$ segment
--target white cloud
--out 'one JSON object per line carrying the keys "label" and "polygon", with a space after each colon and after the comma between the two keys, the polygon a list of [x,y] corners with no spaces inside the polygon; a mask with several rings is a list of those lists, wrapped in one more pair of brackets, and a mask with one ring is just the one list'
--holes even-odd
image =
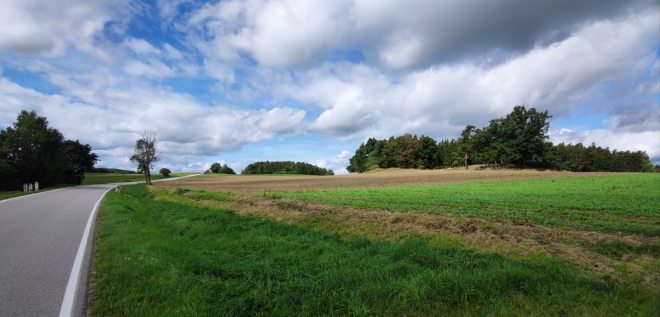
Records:
{"label": "white cloud", "polygon": [[101,154],[117,158],[127,156],[141,131],[151,131],[156,133],[160,148],[167,155],[216,155],[240,150],[246,143],[256,143],[270,139],[281,133],[289,133],[302,123],[305,111],[289,108],[278,108],[254,110],[248,110],[222,105],[210,107],[197,103],[191,96],[153,87],[134,87],[123,90],[115,88],[102,89],[87,96],[86,103],[72,102],[60,95],[46,95],[28,88],[22,87],[0,76],[0,123],[9,124],[13,122],[20,109],[36,110],[39,115],[46,116],[52,126],[57,128],[68,138],[91,144]]}
{"label": "white cloud", "polygon": [[290,108],[275,108],[268,111],[262,110],[261,113],[261,117],[255,121],[256,126],[264,130],[282,134],[285,133],[291,133],[297,127],[301,126],[306,113],[304,110],[297,110]]}
{"label": "white cloud", "polygon": [[161,51],[150,43],[143,39],[131,38],[126,38],[122,43],[122,45],[128,48],[136,54],[141,55],[160,55]]}
{"label": "white cloud", "polygon": [[28,0],[4,0],[0,12],[0,50],[6,50],[20,53],[37,54],[53,57],[61,57],[66,53],[67,45],[72,44],[80,50],[88,52],[95,51],[94,42],[104,29],[106,24],[111,21],[120,22],[130,17],[130,11],[129,2],[125,0],[115,1],[104,0],[96,1],[78,0],[50,1]]}
{"label": "white cloud", "polygon": [[[637,75],[637,87],[643,89],[637,93],[643,98],[631,114],[629,103],[618,106],[600,100],[619,97],[616,91],[603,90],[601,84],[611,82],[615,86],[625,85],[632,74],[644,74],[647,68],[657,63],[657,57],[649,46],[659,36],[656,11],[630,16],[626,20],[598,22],[587,25],[572,36],[551,46],[537,48],[520,57],[494,67],[484,68],[470,64],[434,67],[397,76],[388,75],[374,67],[344,63],[328,64],[301,74],[298,85],[283,85],[275,90],[284,97],[318,105],[324,111],[306,128],[310,131],[359,138],[366,135],[384,137],[410,132],[438,136],[456,135],[466,124],[486,125],[488,120],[504,116],[517,104],[548,111],[557,118],[566,116],[585,104],[596,100],[600,108],[613,113],[611,124],[637,124],[648,121],[647,128],[657,131],[657,110],[653,102],[653,92],[656,86],[652,75],[641,78]],[[640,81],[652,82],[644,87]]]}
{"label": "white cloud", "polygon": [[221,59],[232,60],[238,59],[241,53],[247,53],[265,67],[311,67],[334,53],[357,48],[364,53],[372,64],[378,64],[388,69],[406,69],[424,67],[440,62],[464,61],[470,58],[484,62],[493,62],[492,53],[499,52],[506,59],[528,51],[539,45],[546,46],[566,38],[586,21],[614,18],[621,15],[625,8],[655,8],[654,2],[647,0],[632,1],[596,0],[573,1],[563,0],[533,4],[523,0],[514,1],[460,0],[438,1],[414,0],[403,3],[399,1],[361,1],[339,0],[335,1],[253,0],[233,0],[204,5],[188,17],[188,27],[194,30],[204,30],[204,34],[212,39],[210,54]]}
{"label": "white cloud", "polygon": [[169,59],[178,60],[183,59],[183,54],[178,50],[169,44],[167,43],[166,42],[163,46],[164,49]]}
{"label": "white cloud", "polygon": [[148,63],[145,63],[138,61],[133,60],[126,63],[124,67],[124,71],[128,74],[138,77],[160,78],[171,77],[175,75],[175,71],[168,66],[161,62],[157,60],[153,60]]}
{"label": "white cloud", "polygon": [[349,159],[353,156],[350,152],[346,150],[342,150],[340,154],[330,159],[320,159],[309,163],[320,167],[328,169],[333,170],[335,175],[339,175],[348,174],[346,167],[350,164]]}

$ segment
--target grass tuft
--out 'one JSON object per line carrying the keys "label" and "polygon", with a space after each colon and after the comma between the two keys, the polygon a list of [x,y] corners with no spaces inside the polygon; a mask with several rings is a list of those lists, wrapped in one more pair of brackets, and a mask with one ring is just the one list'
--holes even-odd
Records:
{"label": "grass tuft", "polygon": [[633,253],[638,254],[644,254],[652,256],[656,258],[660,257],[660,243],[645,243],[638,246],[634,246],[621,240],[615,240],[611,242],[601,241],[591,247],[593,251],[603,255],[617,259],[621,259],[624,255]]}

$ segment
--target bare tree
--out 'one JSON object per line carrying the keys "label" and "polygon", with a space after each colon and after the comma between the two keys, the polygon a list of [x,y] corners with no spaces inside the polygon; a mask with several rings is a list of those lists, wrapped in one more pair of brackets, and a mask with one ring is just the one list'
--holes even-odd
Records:
{"label": "bare tree", "polygon": [[141,138],[136,141],[135,148],[135,154],[130,158],[131,162],[138,163],[138,171],[142,171],[145,175],[145,181],[147,185],[152,185],[150,172],[153,163],[157,162],[159,159],[157,152],[156,140],[155,133],[151,133],[146,131],[141,134]]}

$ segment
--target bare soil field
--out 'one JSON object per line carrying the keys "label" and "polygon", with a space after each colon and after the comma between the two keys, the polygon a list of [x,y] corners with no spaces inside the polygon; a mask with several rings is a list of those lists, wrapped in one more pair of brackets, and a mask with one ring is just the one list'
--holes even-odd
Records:
{"label": "bare soil field", "polygon": [[391,169],[359,174],[332,176],[303,176],[269,175],[222,176],[210,175],[204,175],[173,182],[164,182],[153,185],[157,187],[180,187],[239,193],[248,193],[285,190],[303,190],[307,189],[322,190],[354,188],[369,188],[443,184],[451,184],[505,180],[516,180],[550,178],[566,178],[605,175],[613,175],[609,173],[583,173],[525,170],[476,170],[472,169],[440,170],[417,170]]}

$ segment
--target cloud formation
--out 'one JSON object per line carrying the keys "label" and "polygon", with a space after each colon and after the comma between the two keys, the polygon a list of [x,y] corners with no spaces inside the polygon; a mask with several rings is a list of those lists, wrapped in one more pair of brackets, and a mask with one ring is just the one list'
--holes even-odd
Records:
{"label": "cloud formation", "polygon": [[[177,169],[203,169],[214,161],[223,161],[239,169],[254,159],[244,148],[269,143],[268,154],[291,155],[290,160],[305,160],[342,173],[351,153],[368,137],[384,138],[405,133],[427,134],[435,138],[455,138],[466,124],[484,126],[492,119],[507,115],[516,104],[535,108],[552,114],[553,141],[595,143],[623,150],[645,149],[655,160],[660,160],[660,111],[657,106],[660,101],[660,12],[654,0],[604,0],[530,2],[521,0],[501,1],[358,1],[233,0],[210,3],[196,0],[158,1],[152,4],[129,1],[5,0],[0,16],[0,127],[12,123],[20,109],[36,110],[70,138],[91,144],[105,163],[127,168],[135,137],[144,130],[156,132],[164,155],[163,164]],[[305,152],[282,152],[268,142],[285,141],[305,142]]]}
{"label": "cloud formation", "polygon": [[263,66],[283,68],[292,67],[312,67],[334,53],[358,48],[363,51],[369,63],[391,70],[402,70],[429,66],[438,63],[469,61],[473,63],[484,64],[500,61],[525,53],[537,47],[544,47],[562,41],[585,24],[593,21],[616,18],[626,14],[627,10],[653,6],[652,1],[589,0],[585,1],[566,0],[547,2],[470,0],[433,1],[423,0],[408,1],[405,5],[398,1],[353,1],[349,0],[304,2],[284,0],[271,1],[257,0],[238,1],[234,0],[205,5],[189,15],[186,24],[193,28],[202,29],[207,37],[212,38],[211,44],[217,57],[226,60],[239,59],[242,53],[248,54]]}

